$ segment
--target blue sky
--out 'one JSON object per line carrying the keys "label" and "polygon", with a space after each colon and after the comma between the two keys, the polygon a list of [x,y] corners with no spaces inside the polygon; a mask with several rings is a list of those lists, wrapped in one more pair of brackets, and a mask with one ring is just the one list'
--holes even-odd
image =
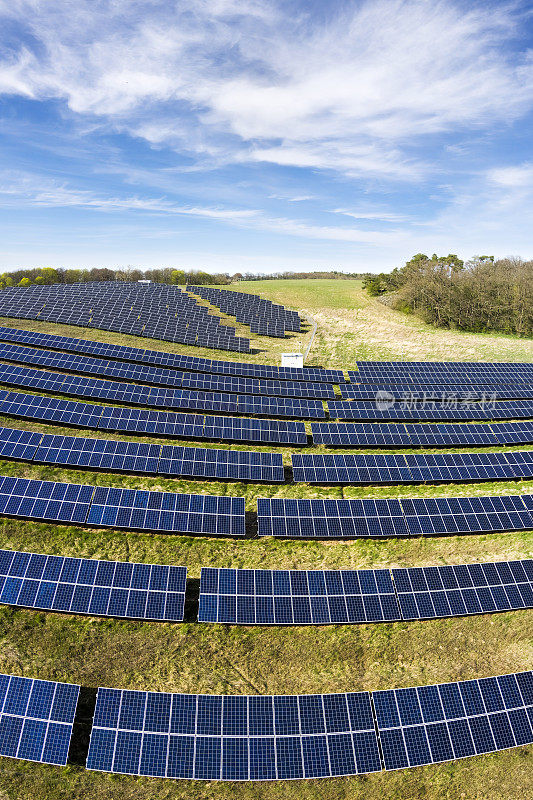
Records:
{"label": "blue sky", "polygon": [[533,256],[531,239],[533,202],[533,45],[531,3],[373,2],[225,0],[0,0],[0,267],[61,266],[177,266],[210,270],[263,272],[334,268],[358,271],[378,271],[400,265],[415,252]]}

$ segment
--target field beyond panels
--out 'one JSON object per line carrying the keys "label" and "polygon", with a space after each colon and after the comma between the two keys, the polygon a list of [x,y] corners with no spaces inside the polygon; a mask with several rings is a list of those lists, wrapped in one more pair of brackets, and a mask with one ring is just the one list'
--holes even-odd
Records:
{"label": "field beyond panels", "polygon": [[[136,689],[233,694],[334,692],[398,687],[474,678],[533,668],[533,611],[522,611],[434,621],[366,625],[280,628],[228,627],[220,625],[139,623],[20,610],[0,605],[0,672],[79,683],[86,687],[107,686]],[[357,778],[256,784],[185,782],[90,773],[73,764],[65,769],[0,758],[0,800],[234,800],[440,800],[527,800],[532,797],[533,747],[524,747],[456,762]],[[533,557],[533,532],[406,540],[335,542],[242,541],[139,534],[0,520],[0,547],[76,556],[187,565],[191,577],[198,577],[201,566],[288,568],[348,568],[445,564]],[[320,327],[307,363],[351,369],[357,359],[533,361],[533,342],[506,336],[438,330],[388,308],[363,294],[359,281],[257,281],[227,288],[253,292],[314,317]],[[400,487],[348,487],[274,486],[177,480],[94,473],[0,461],[0,473],[84,483],[246,496],[249,511],[258,496],[378,497],[507,494],[533,491],[533,481]],[[279,353],[304,347],[310,333],[284,340],[250,337],[257,352],[249,356],[168,344],[105,332],[28,321],[2,320],[0,324],[218,359],[280,364]],[[82,431],[3,418],[0,423],[13,427],[84,436]],[[237,325],[238,332],[249,337],[249,328]],[[111,433],[107,438],[128,439]]]}

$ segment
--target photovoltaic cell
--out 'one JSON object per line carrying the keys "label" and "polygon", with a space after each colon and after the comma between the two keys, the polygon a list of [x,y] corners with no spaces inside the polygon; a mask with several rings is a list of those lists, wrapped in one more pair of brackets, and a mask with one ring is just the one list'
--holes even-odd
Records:
{"label": "photovoltaic cell", "polygon": [[183,621],[186,585],[186,568],[182,567],[126,562],[96,560],[0,550],[0,602],[12,605],[48,610],[135,619],[147,619],[165,621]]}
{"label": "photovoltaic cell", "polygon": [[1,674],[0,679],[0,756],[58,765],[66,765],[80,687],[75,685]]}

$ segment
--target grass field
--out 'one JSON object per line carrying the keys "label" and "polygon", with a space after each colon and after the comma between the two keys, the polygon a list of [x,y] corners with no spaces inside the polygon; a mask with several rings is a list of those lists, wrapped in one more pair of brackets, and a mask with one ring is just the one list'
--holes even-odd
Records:
{"label": "grass field", "polygon": [[[0,672],[75,682],[91,688],[100,685],[157,690],[214,693],[305,693],[386,688],[479,677],[533,668],[533,612],[527,611],[422,622],[304,628],[262,628],[191,624],[145,624],[0,607]],[[441,800],[527,800],[533,798],[531,746],[451,763],[349,779],[246,785],[172,781],[90,773],[75,764],[63,769],[0,758],[0,800],[57,800],[97,798],[101,800],[208,800],[276,800],[287,797],[297,800]],[[198,577],[201,566],[316,568],[411,566],[533,557],[533,532],[391,541],[313,542],[254,540],[230,540],[137,534],[0,520],[0,547],[76,556],[187,565],[190,577]],[[504,336],[470,334],[433,329],[367,298],[357,281],[263,281],[231,287],[254,292],[300,310],[317,320],[319,327],[308,363],[349,369],[357,358],[380,358],[533,361],[533,342]],[[258,496],[380,497],[509,494],[533,491],[533,481],[393,487],[312,487],[305,485],[275,486],[177,480],[60,469],[0,461],[0,473],[85,483],[244,496],[251,511]],[[306,344],[309,333],[288,342],[252,336],[256,352],[251,356],[193,349],[108,333],[26,321],[4,320],[0,324],[195,355],[279,364],[279,353]],[[84,436],[83,431],[0,418],[0,425]],[[288,460],[291,447],[277,450]]]}

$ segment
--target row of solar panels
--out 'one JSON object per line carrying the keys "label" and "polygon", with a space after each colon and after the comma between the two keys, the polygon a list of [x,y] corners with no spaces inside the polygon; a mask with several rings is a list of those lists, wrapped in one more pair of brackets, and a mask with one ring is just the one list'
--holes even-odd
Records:
{"label": "row of solar panels", "polygon": [[331,384],[300,381],[265,381],[257,379],[232,376],[212,376],[178,370],[164,369],[148,365],[134,364],[121,361],[108,361],[97,358],[34,348],[24,347],[14,344],[0,343],[0,360],[76,373],[150,384],[175,388],[198,389],[216,392],[230,392],[248,394],[296,397],[325,398],[335,398],[335,393]]}
{"label": "row of solar panels", "polygon": [[[86,428],[145,435],[168,436],[178,438],[302,445],[308,443],[304,422],[228,417],[206,417],[199,415],[101,406],[60,399],[0,390],[0,414],[21,418]],[[513,445],[533,443],[533,421],[512,422],[514,423],[447,425],[369,425],[342,423],[312,423],[313,443],[335,446],[372,447],[443,447]]]}
{"label": "row of solar panels", "polygon": [[[160,475],[271,482],[284,482],[284,469],[281,455],[271,453],[193,448],[47,434],[0,427],[0,458],[111,471],[135,472]],[[292,459],[294,481],[312,483],[411,483],[433,481],[503,480],[529,478],[533,476],[533,451],[519,451],[507,453],[372,455],[361,454],[311,455],[293,454]]]}
{"label": "row of solar panels", "polygon": [[296,398],[247,395],[236,395],[148,386],[60,373],[0,363],[0,384],[29,388],[46,392],[116,402],[128,403],[132,405],[163,408],[203,410],[222,413],[255,414],[278,417],[305,418],[324,418],[325,413],[322,401]]}
{"label": "row of solar panels", "polygon": [[451,535],[486,533],[520,530],[533,530],[533,495],[515,495],[508,496],[370,499],[303,499],[259,498],[257,502],[258,535],[285,538],[323,539],[342,538]]}
{"label": "row of solar panels", "polygon": [[[249,395],[236,395],[141,385],[60,373],[0,363],[0,383],[67,395],[127,403],[157,408],[197,409],[225,413],[256,414],[270,416],[314,419],[326,417],[323,401],[293,397],[281,397]],[[468,407],[442,408],[428,408],[423,404],[414,408],[406,404],[399,403],[383,410],[373,405],[358,405],[350,401],[336,401],[328,400],[329,417],[343,419],[357,419],[370,421],[389,420],[487,420],[533,418],[533,400],[506,402],[485,406],[472,404]]]}
{"label": "row of solar panels", "polygon": [[515,451],[509,452],[425,454],[411,453],[403,455],[389,454],[291,454],[294,482],[356,484],[442,482],[529,479],[533,477],[533,451]]}
{"label": "row of solar panels", "polygon": [[0,299],[0,316],[35,319],[96,328],[171,341],[249,353],[250,344],[248,339],[236,337],[234,329],[222,324],[220,318],[209,314],[206,308],[197,304],[191,296],[175,287],[145,286],[123,283],[106,284],[96,283],[30,287],[22,289],[18,287],[7,289]]}
{"label": "row of solar panels", "polygon": [[[306,695],[193,695],[99,688],[90,734],[87,769],[113,773],[187,779],[249,781],[329,777],[362,774],[442,762],[533,743],[533,675],[531,671],[472,680],[370,692]],[[0,756],[66,766],[81,686],[0,674]]]}
{"label": "row of solar panels", "polygon": [[[288,570],[205,568],[201,569],[198,622],[256,625],[291,625],[359,623],[424,619],[533,608],[533,560],[434,567],[368,570]],[[187,571],[185,567],[99,560],[0,550],[0,603],[27,608],[122,618],[183,622]]]}
{"label": "row of solar panels", "polygon": [[213,478],[220,480],[279,482],[285,481],[282,455],[264,452],[210,449],[164,445],[46,434],[9,428],[0,427],[0,458],[4,458],[103,471],[132,472],[174,477]]}
{"label": "row of solar panels", "polygon": [[10,416],[78,427],[134,434],[161,436],[179,438],[279,444],[307,444],[307,436],[304,423],[299,421],[260,419],[228,416],[212,417],[195,414],[180,414],[172,412],[104,406],[54,398],[0,390],[0,413]]}
{"label": "row of solar panels", "polygon": [[433,567],[368,570],[258,570],[201,568],[198,620],[204,622],[255,625],[287,625],[378,622],[435,618],[533,607],[533,560]]}
{"label": "row of solar panels", "polygon": [[311,423],[313,444],[321,445],[366,448],[371,447],[432,447],[485,446],[527,444],[533,442],[533,420],[523,420],[518,422],[487,424],[420,424],[324,423]]}
{"label": "row of solar panels", "polygon": [[[71,372],[163,386],[199,389],[217,392],[229,392],[265,395],[330,399],[334,400],[336,396],[332,384],[307,381],[275,381],[222,375],[212,376],[180,370],[165,369],[145,364],[133,364],[129,362],[77,355],[7,343],[0,343],[0,360]],[[424,407],[445,408],[453,404],[478,401],[529,398],[533,397],[530,380],[520,389],[497,385],[494,392],[490,385],[480,385],[474,392],[464,384],[453,385],[445,390],[438,386],[430,391],[423,385],[417,385],[406,392],[403,387],[386,386],[379,389],[362,385],[342,384],[342,396],[361,401],[372,401],[377,408],[384,402],[400,401],[401,407],[422,402]]]}
{"label": "row of solar panels", "polygon": [[0,602],[10,605],[65,612],[134,619],[165,621],[183,621],[187,572],[186,567],[65,557],[60,556],[0,550]]}
{"label": "row of solar panels", "polygon": [[242,497],[185,494],[92,486],[0,476],[0,515],[10,517],[50,522],[68,522],[81,525],[118,528],[165,533],[190,533],[202,535],[245,536],[245,503]]}
{"label": "row of solar panels", "polygon": [[344,383],[345,379],[342,370],[329,370],[318,367],[295,368],[221,361],[180,354],[176,354],[130,347],[50,334],[0,327],[0,341],[17,342],[33,346],[92,355],[102,358],[115,359],[176,369],[232,376],[238,376],[268,380],[310,381],[337,384]]}
{"label": "row of solar panels", "polygon": [[348,401],[328,401],[327,405],[330,419],[355,420],[370,422],[395,421],[402,422],[450,420],[451,421],[465,421],[532,418],[533,400],[523,400],[481,403],[473,402],[466,403],[454,402],[450,408],[443,402],[423,402],[397,401],[379,397],[371,403]]}
{"label": "row of solar panels", "polygon": [[249,325],[252,332],[267,336],[284,338],[286,330],[295,331],[301,331],[301,321],[297,312],[291,311],[280,305],[275,304],[256,295],[201,286],[186,286],[188,291],[203,298],[223,312],[229,315],[235,316],[237,322]]}
{"label": "row of solar panels", "polygon": [[431,362],[402,362],[392,365],[385,362],[376,362],[370,365],[357,361],[358,370],[348,372],[351,381],[360,382],[376,382],[389,381],[395,383],[451,383],[464,382],[470,384],[489,382],[497,382],[510,383],[527,381],[533,375],[533,367],[530,362],[522,363],[491,363],[475,362],[460,364],[453,362],[444,362],[440,364],[435,364]]}
{"label": "row of solar panels", "polygon": [[[415,499],[298,500],[294,499],[259,498],[257,502],[258,535],[287,538],[347,538],[476,533],[533,529],[533,501],[531,495],[518,496]],[[49,522],[70,522],[82,525],[159,532],[230,536],[245,536],[245,498],[181,494],[152,491],[89,486],[0,476],[0,515]]]}
{"label": "row of solar panels", "polygon": [[343,398],[352,400],[380,402],[393,400],[411,404],[417,402],[448,404],[455,402],[466,402],[523,399],[529,399],[533,397],[532,378],[522,383],[505,384],[500,382],[496,383],[468,384],[463,383],[435,384],[412,383],[408,385],[404,384],[392,384],[386,383],[377,385],[348,383],[341,386],[341,394]]}

